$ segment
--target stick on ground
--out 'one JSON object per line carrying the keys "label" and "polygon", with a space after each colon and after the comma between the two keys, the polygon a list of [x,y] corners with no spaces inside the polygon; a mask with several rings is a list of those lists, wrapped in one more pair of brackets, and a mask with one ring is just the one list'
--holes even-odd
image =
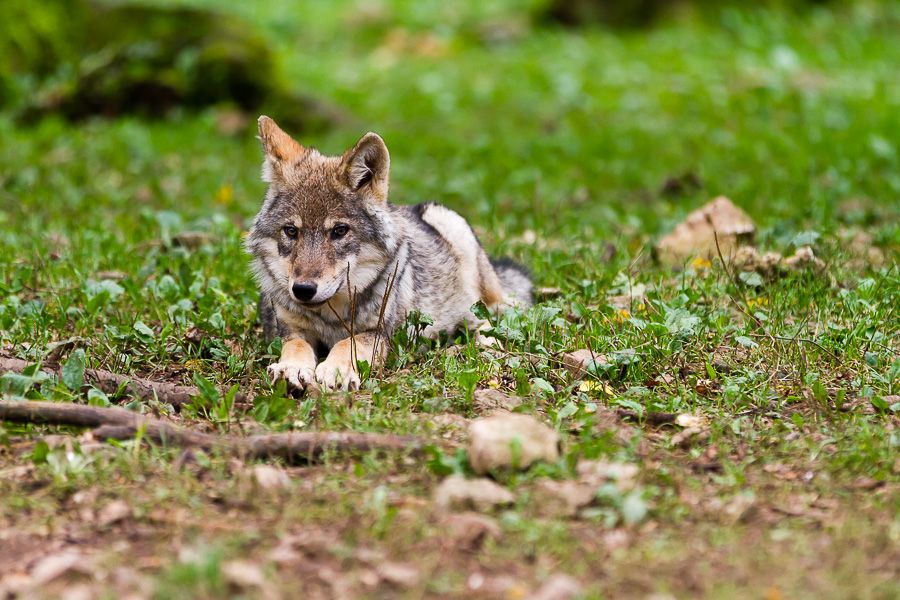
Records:
{"label": "stick on ground", "polygon": [[0,401],[0,421],[27,423],[76,426],[94,428],[94,436],[100,439],[131,439],[142,429],[142,436],[162,444],[201,448],[205,450],[217,450],[247,458],[267,458],[278,457],[291,461],[313,461],[327,451],[353,454],[376,450],[387,451],[418,451],[424,446],[422,440],[409,436],[352,432],[299,432],[241,437],[197,432],[117,407],[97,407],[73,404],[36,401]]}
{"label": "stick on ground", "polygon": [[[192,398],[200,395],[199,390],[194,386],[186,386],[172,383],[156,381],[144,378],[119,374],[97,369],[86,369],[84,377],[86,387],[92,385],[111,395],[116,393],[123,384],[125,392],[129,395],[145,401],[157,398],[161,401],[170,404],[177,409],[191,402]],[[0,373],[8,371],[21,373],[33,363],[21,359],[0,357]],[[42,365],[41,371],[58,376],[61,376],[61,366]],[[247,398],[242,394],[237,394],[234,400],[238,404],[246,402]]]}

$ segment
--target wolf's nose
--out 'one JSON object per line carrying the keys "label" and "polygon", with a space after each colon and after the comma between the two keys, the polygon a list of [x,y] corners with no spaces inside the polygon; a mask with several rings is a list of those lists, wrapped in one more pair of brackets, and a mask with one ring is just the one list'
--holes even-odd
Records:
{"label": "wolf's nose", "polygon": [[309,301],[315,296],[317,289],[317,285],[314,283],[294,283],[292,286],[292,292],[297,299],[301,301]]}

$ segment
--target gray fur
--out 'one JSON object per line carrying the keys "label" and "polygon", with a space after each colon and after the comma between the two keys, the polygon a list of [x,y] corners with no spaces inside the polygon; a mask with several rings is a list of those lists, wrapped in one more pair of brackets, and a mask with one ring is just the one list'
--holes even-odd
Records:
{"label": "gray fur", "polygon": [[[531,306],[531,281],[523,268],[508,260],[490,261],[465,219],[441,205],[396,206],[387,202],[389,155],[380,137],[370,133],[342,157],[327,157],[293,142],[269,120],[261,118],[261,135],[266,153],[263,178],[271,184],[247,239],[246,248],[254,257],[253,268],[260,287],[260,316],[267,341],[277,336],[287,339],[301,338],[315,348],[330,348],[349,336],[348,326],[357,334],[371,332],[387,340],[413,310],[429,315],[435,322],[423,332],[431,337],[465,328],[477,329],[482,324],[471,311],[471,306],[483,298],[496,311],[511,305]],[[319,288],[310,304],[301,303],[290,293],[293,282],[314,282]],[[349,233],[336,237],[334,223],[347,225]]]}

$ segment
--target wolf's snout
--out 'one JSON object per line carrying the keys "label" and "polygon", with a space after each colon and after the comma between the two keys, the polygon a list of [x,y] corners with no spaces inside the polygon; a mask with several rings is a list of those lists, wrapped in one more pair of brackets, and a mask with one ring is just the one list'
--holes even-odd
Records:
{"label": "wolf's snout", "polygon": [[315,295],[317,291],[317,286],[315,283],[307,282],[297,282],[292,285],[292,294],[299,300],[305,302],[310,301]]}

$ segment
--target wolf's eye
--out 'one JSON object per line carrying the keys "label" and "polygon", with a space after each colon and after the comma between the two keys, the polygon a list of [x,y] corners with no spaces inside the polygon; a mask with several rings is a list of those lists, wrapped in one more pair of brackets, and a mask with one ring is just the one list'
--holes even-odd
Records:
{"label": "wolf's eye", "polygon": [[283,227],[283,231],[288,238],[295,239],[298,234],[298,230],[296,226],[291,225],[287,225]]}
{"label": "wolf's eye", "polygon": [[334,226],[331,231],[331,239],[339,239],[343,237],[347,234],[349,230],[349,226],[343,223],[339,223]]}

